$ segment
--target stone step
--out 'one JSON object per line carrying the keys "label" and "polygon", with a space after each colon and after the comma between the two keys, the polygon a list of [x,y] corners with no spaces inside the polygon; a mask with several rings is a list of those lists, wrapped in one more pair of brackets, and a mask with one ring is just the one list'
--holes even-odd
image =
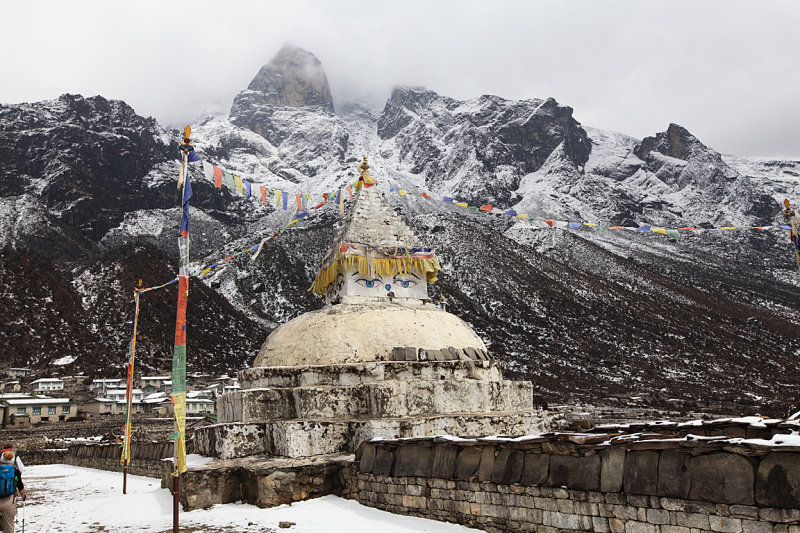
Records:
{"label": "stone step", "polygon": [[242,370],[238,373],[242,389],[282,387],[295,387],[317,385],[327,385],[348,386],[397,379],[402,380],[479,380],[498,381],[502,379],[503,363],[495,361],[385,361],[321,366],[277,367],[259,367]]}
{"label": "stone step", "polygon": [[289,388],[270,388],[243,390],[225,394],[219,399],[217,407],[218,421],[223,422],[244,422],[252,420],[273,420],[322,417],[331,418],[377,418],[430,415],[467,412],[508,411],[530,409],[533,404],[533,390],[531,382],[519,381],[484,381],[480,380],[458,381],[429,380],[399,381],[393,380],[349,386],[316,386]]}
{"label": "stone step", "polygon": [[544,431],[548,426],[547,413],[541,410],[514,410],[502,412],[456,413],[427,416],[397,417],[374,419],[342,418],[315,418],[218,424],[196,429],[194,436],[194,445],[197,453],[227,459],[258,454],[265,454],[295,458],[335,453],[353,452],[361,442],[374,438],[399,438],[444,435],[471,437],[500,434],[509,435],[523,435]]}

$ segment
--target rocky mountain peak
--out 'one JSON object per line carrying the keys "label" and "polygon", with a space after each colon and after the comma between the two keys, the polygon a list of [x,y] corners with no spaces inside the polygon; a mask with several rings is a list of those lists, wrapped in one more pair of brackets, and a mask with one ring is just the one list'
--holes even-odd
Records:
{"label": "rocky mountain peak", "polygon": [[285,44],[269,63],[263,66],[248,86],[248,90],[264,93],[263,101],[268,104],[291,107],[318,106],[333,112],[333,101],[328,81],[321,62],[314,54],[303,49],[290,44]]}
{"label": "rocky mountain peak", "polygon": [[685,128],[672,122],[666,131],[658,133],[654,136],[644,138],[640,144],[635,148],[634,153],[639,157],[646,160],[651,151],[656,151],[664,155],[677,159],[688,161],[690,158],[699,153],[707,153],[710,149],[701,142]]}

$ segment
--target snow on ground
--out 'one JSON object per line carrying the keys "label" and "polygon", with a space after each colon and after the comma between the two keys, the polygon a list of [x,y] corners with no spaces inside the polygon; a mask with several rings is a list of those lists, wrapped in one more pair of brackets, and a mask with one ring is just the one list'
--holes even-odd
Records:
{"label": "snow on ground", "polygon": [[[25,529],[39,533],[50,532],[168,532],[172,526],[172,497],[166,489],[161,489],[159,479],[128,475],[128,495],[121,494],[123,474],[65,465],[27,466],[24,478],[28,495],[25,511]],[[370,531],[385,533],[425,532],[436,533],[464,533],[476,530],[457,525],[398,515],[363,506],[353,501],[331,496],[268,509],[240,503],[213,506],[209,510],[181,511],[180,522],[182,532],[262,532],[285,531],[292,533],[328,533]],[[280,521],[296,522],[290,529],[277,529]],[[19,508],[17,530],[21,530],[23,509]]]}

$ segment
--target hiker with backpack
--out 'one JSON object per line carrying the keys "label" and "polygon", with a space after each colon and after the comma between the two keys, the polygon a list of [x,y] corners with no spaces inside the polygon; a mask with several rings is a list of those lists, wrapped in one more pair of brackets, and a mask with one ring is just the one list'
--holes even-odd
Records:
{"label": "hiker with backpack", "polygon": [[14,521],[16,514],[16,509],[15,500],[18,493],[25,501],[26,495],[20,471],[15,464],[15,455],[13,451],[3,451],[0,457],[0,521],[3,533],[14,533],[15,526]]}
{"label": "hiker with backpack", "polygon": [[14,465],[20,472],[20,474],[24,474],[25,467],[22,461],[20,456],[14,448],[13,444],[9,443],[5,443],[0,450],[0,454],[11,450],[15,454]]}

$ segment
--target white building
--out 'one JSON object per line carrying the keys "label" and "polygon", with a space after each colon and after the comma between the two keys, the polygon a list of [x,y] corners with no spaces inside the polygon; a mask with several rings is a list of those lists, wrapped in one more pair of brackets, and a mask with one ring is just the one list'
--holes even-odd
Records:
{"label": "white building", "polygon": [[[126,389],[124,388],[107,389],[104,397],[113,401],[126,401]],[[143,391],[140,389],[132,389],[131,393],[133,402],[139,402],[143,399],[144,395]]]}
{"label": "white building", "polygon": [[122,387],[124,383],[124,379],[114,378],[105,378],[101,379],[93,379],[91,384],[89,387],[90,390],[100,390],[107,389],[118,388]]}
{"label": "white building", "polygon": [[62,379],[56,378],[42,378],[37,380],[32,383],[34,392],[45,392],[64,389],[64,383]]}

